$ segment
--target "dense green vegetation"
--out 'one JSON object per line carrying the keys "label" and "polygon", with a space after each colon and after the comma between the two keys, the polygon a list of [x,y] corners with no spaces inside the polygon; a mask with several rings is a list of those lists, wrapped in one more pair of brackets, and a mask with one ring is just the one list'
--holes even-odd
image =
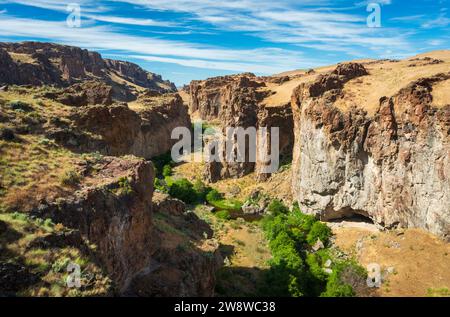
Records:
{"label": "dense green vegetation", "polygon": [[[260,295],[269,296],[331,296],[355,296],[353,286],[365,280],[366,276],[365,270],[352,260],[338,258],[330,247],[330,238],[332,234],[329,227],[312,216],[302,213],[296,203],[291,210],[279,200],[273,199],[267,207],[267,215],[262,219],[261,223],[267,237],[272,255],[269,265],[270,269],[264,273],[264,277],[259,289]],[[174,179],[172,168],[174,164],[171,160],[169,155],[163,155],[154,160],[156,171],[155,188],[189,204],[207,203],[216,209],[215,216],[224,220],[230,220],[242,211],[242,202],[231,199],[226,199],[222,193],[204,184],[201,180],[197,180],[193,183],[186,179]],[[314,251],[314,247],[322,242],[323,248]]]}
{"label": "dense green vegetation", "polygon": [[242,207],[242,202],[231,199],[225,199],[223,195],[216,190],[210,187],[205,185],[202,181],[198,179],[193,183],[184,178],[180,179],[173,179],[173,173],[172,168],[175,163],[171,160],[170,153],[156,157],[152,160],[155,167],[155,171],[156,175],[154,184],[156,189],[162,192],[166,193],[175,198],[179,199],[188,204],[202,203],[206,202],[217,209],[219,211],[228,211],[227,215],[222,212],[222,218],[226,219],[230,217],[231,212],[240,212]]}
{"label": "dense green vegetation", "polygon": [[221,193],[214,189],[212,189],[206,196],[206,201],[212,206],[219,210],[222,210],[230,212],[240,212],[242,208],[242,202],[232,199],[225,199]]}
{"label": "dense green vegetation", "polygon": [[[303,214],[296,205],[291,212],[279,200],[273,200],[269,207],[270,214],[263,219],[262,223],[268,239],[273,258],[270,262],[270,269],[266,274],[265,282],[261,289],[261,293],[268,296],[351,296],[355,295],[352,284],[365,279],[365,270],[352,261],[337,259],[329,247],[329,242],[331,235],[331,231],[328,227],[311,216]],[[325,247],[315,252],[311,248],[316,244],[319,238]]]}

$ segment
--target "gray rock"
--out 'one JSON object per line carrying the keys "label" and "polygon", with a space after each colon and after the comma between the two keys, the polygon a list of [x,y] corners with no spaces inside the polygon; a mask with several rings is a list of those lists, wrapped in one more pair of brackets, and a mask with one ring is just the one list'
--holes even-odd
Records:
{"label": "gray rock", "polygon": [[333,102],[340,96],[343,85],[355,75],[337,76],[342,71],[336,71],[319,78],[316,82],[301,85],[294,93],[292,105],[296,127],[292,169],[293,173],[293,195],[303,212],[317,215],[324,221],[357,214],[369,217],[375,223],[387,228],[401,227],[406,228],[415,227],[427,230],[446,239],[450,239],[450,188],[449,184],[450,166],[450,132],[449,108],[434,108],[432,103],[431,86],[449,79],[450,73],[418,80],[400,90],[398,94],[389,98],[381,98],[378,111],[370,117],[364,109],[352,108],[344,112],[333,106]]}

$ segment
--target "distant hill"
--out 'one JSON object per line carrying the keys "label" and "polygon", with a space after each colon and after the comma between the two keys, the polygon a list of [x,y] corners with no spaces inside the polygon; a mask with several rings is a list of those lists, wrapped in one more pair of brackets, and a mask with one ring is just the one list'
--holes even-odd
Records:
{"label": "distant hill", "polygon": [[19,43],[0,43],[0,85],[14,84],[39,86],[44,85],[51,85],[59,87],[65,87],[88,80],[97,80],[111,85],[117,98],[127,100],[130,96],[147,89],[161,93],[176,92],[176,86],[169,81],[165,80],[159,75],[146,71],[136,64],[129,62],[105,59],[98,53],[75,47],[49,43],[33,42],[23,42]]}

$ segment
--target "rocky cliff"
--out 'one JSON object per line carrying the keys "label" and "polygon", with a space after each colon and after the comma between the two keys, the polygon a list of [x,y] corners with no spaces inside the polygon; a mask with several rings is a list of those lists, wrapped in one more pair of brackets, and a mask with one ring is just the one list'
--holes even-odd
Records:
{"label": "rocky cliff", "polygon": [[162,93],[175,92],[176,88],[174,84],[168,81],[164,81],[161,76],[145,71],[134,63],[103,59],[99,53],[86,50],[76,47],[66,46],[48,43],[32,42],[24,42],[20,43],[0,43],[0,85],[12,84],[19,85],[31,85],[35,86],[46,85],[53,85],[59,87],[64,87],[90,80],[99,80],[113,87],[115,97],[126,102],[139,90],[148,89]]}
{"label": "rocky cliff", "polygon": [[138,101],[138,107],[132,109],[126,104],[115,104],[110,106],[102,105],[93,105],[74,109],[69,117],[72,123],[70,127],[55,127],[47,133],[49,137],[77,152],[88,152],[97,151],[106,155],[123,155],[130,154],[149,159],[155,156],[169,152],[177,140],[171,140],[172,130],[177,127],[191,127],[190,118],[181,98],[178,94],[169,94],[153,97],[141,97]]}
{"label": "rocky cliff", "polygon": [[[450,232],[450,158],[450,105],[437,105],[433,99],[433,90],[442,84],[447,84],[450,77],[448,72],[414,80],[390,96],[380,96],[378,106],[373,110],[363,105],[365,101],[350,93],[353,85],[383,83],[384,77],[377,78],[376,71],[380,72],[386,66],[368,71],[361,63],[340,64],[333,70],[299,86],[294,92],[292,99],[295,139],[293,169],[293,192],[303,211],[319,215],[323,219],[330,219],[357,214],[361,214],[386,227],[402,226],[423,228],[441,236],[449,238]],[[394,67],[410,67],[406,60],[403,65]],[[341,102],[346,97],[346,106]]]}
{"label": "rocky cliff", "polygon": [[[193,81],[189,86],[190,98],[190,112],[198,114],[201,119],[209,121],[217,121],[222,131],[222,137],[225,138],[227,127],[233,128],[240,127],[246,129],[250,127],[258,129],[264,127],[269,128],[269,140],[271,127],[278,127],[280,131],[280,149],[281,155],[291,155],[293,142],[293,131],[292,114],[289,102],[273,105],[268,105],[263,102],[267,97],[274,93],[266,86],[266,82],[270,82],[268,78],[259,78],[250,73],[212,78],[204,81]],[[259,157],[256,162],[250,162],[247,155],[245,162],[213,162],[206,165],[205,176],[209,181],[214,182],[220,179],[241,177],[255,170],[260,180],[266,179],[270,174],[262,172],[264,157]],[[249,142],[245,149],[248,154]]]}
{"label": "rocky cliff", "polygon": [[[188,247],[191,240],[206,244],[205,231],[211,239],[212,232],[208,225],[192,214],[185,215],[186,208],[182,202],[166,197],[153,199],[153,169],[152,164],[140,159],[130,157],[124,158],[103,157],[95,162],[96,173],[92,174],[92,162],[84,166],[84,173],[89,175],[83,180],[83,186],[72,195],[52,201],[43,201],[31,212],[32,216],[62,224],[66,227],[79,231],[84,239],[95,246],[95,256],[115,285],[117,293],[138,296],[213,296],[215,281],[215,272],[221,263],[217,250],[218,246],[213,243],[206,248]],[[183,230],[189,238],[183,235],[172,236],[176,230]],[[170,219],[163,225],[158,218]],[[179,244],[185,244],[187,248],[182,248]]]}

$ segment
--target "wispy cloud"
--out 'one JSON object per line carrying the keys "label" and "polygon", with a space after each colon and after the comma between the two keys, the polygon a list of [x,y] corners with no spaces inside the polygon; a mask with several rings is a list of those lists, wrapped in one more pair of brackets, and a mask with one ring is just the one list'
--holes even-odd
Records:
{"label": "wispy cloud", "polygon": [[[325,47],[330,48],[337,42],[336,51],[346,52],[351,55],[357,55],[368,50],[383,51],[388,47],[403,50],[408,49],[408,41],[394,29],[373,30],[368,28],[366,24],[366,12],[363,8],[360,15],[339,13],[332,10],[333,1],[300,1],[236,0],[225,1],[202,0],[174,0],[170,1],[160,0],[147,1],[143,0],[112,0],[116,2],[124,2],[154,10],[184,12],[191,14],[194,19],[213,25],[222,30],[238,32],[246,32],[269,42],[289,44],[308,47]],[[386,5],[390,4],[391,0],[382,0],[380,1],[371,1]],[[364,6],[366,2],[359,2],[354,6]]]}
{"label": "wispy cloud", "polygon": [[449,26],[450,24],[450,18],[448,18],[443,14],[438,17],[438,18],[431,20],[428,21],[422,24],[422,27],[426,28],[445,27]]}
{"label": "wispy cloud", "polygon": [[142,26],[147,26],[168,27],[174,27],[179,26],[178,24],[169,22],[159,21],[151,19],[143,19],[123,17],[116,16],[100,15],[84,14],[82,18],[86,18],[94,20],[103,22],[107,22],[117,24],[122,24]]}
{"label": "wispy cloud", "polygon": [[407,22],[416,21],[420,20],[426,16],[424,15],[413,15],[409,16],[404,16],[391,18],[390,21],[394,21]]}
{"label": "wispy cloud", "polygon": [[83,8],[83,12],[88,13],[98,13],[108,11],[107,7],[96,2],[91,1],[87,0],[61,0],[63,1],[55,0],[0,0],[0,3],[7,4],[19,4],[25,6],[33,7],[55,11],[66,12],[68,4],[74,3],[79,5]]}
{"label": "wispy cloud", "polygon": [[249,70],[263,72],[276,72],[294,67],[300,64],[313,63],[315,62],[304,58],[300,52],[274,48],[266,48],[247,50],[236,50],[219,48],[212,46],[195,44],[122,34],[110,27],[94,26],[79,28],[68,28],[64,22],[56,22],[28,19],[19,19],[3,15],[0,24],[0,34],[5,37],[11,37],[31,39],[50,39],[55,42],[99,50],[112,50],[121,52],[126,56],[132,55],[143,60],[175,63],[181,65],[204,68],[243,71]]}

